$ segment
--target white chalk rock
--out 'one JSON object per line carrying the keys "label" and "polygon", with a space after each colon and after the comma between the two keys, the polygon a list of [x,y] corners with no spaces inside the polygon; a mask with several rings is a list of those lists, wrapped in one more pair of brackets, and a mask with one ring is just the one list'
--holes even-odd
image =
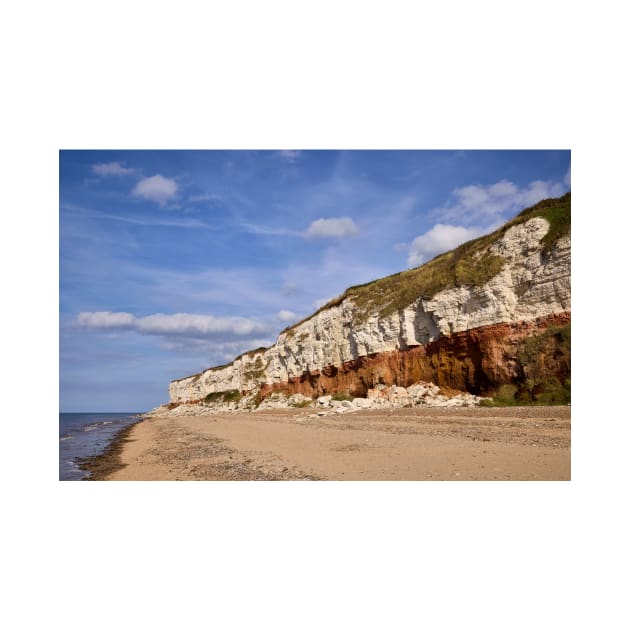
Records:
{"label": "white chalk rock", "polygon": [[317,401],[317,405],[320,407],[329,407],[332,399],[332,395],[325,395],[327,396],[322,396],[318,397]]}

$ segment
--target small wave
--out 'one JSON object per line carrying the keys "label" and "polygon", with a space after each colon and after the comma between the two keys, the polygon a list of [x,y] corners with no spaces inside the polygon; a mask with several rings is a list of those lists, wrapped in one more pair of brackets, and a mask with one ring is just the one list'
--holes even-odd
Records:
{"label": "small wave", "polygon": [[112,421],[103,421],[102,424],[105,425],[111,424],[114,422]]}
{"label": "small wave", "polygon": [[91,424],[93,425],[88,425],[83,428],[83,431],[86,432],[97,430],[99,427],[99,425],[97,424]]}
{"label": "small wave", "polygon": [[68,435],[66,436],[62,436],[60,439],[60,441],[65,441],[73,439],[71,438],[73,437]]}

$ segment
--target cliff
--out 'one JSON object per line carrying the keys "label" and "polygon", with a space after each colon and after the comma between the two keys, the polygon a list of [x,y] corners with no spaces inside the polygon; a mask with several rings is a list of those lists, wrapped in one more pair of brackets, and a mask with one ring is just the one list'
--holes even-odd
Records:
{"label": "cliff", "polygon": [[261,348],[241,355],[231,363],[171,382],[169,390],[171,404],[255,394],[257,403],[274,392],[312,396],[337,393],[364,398],[375,385],[408,387],[419,380],[480,395],[497,394],[512,401],[567,402],[570,388],[570,253],[570,192],[563,198],[546,200],[524,211],[495,232],[462,245],[417,268],[352,288],[301,322],[283,331],[271,348]]}

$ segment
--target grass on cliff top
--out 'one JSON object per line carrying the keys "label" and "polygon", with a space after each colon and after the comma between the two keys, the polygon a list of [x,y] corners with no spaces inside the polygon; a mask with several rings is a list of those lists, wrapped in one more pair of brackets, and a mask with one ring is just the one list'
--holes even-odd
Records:
{"label": "grass on cliff top", "polygon": [[550,223],[550,229],[542,239],[543,251],[548,252],[560,237],[570,232],[571,216],[571,201],[570,192],[560,198],[546,199],[523,211],[496,231],[467,242],[448,252],[440,255],[421,266],[347,289],[343,294],[325,304],[311,315],[283,331],[290,335],[295,328],[324,310],[338,305],[350,298],[357,306],[356,319],[363,322],[372,313],[385,317],[405,308],[422,296],[429,299],[442,290],[459,286],[484,284],[501,271],[504,262],[501,257],[488,254],[486,249],[510,228],[535,217],[545,218]]}

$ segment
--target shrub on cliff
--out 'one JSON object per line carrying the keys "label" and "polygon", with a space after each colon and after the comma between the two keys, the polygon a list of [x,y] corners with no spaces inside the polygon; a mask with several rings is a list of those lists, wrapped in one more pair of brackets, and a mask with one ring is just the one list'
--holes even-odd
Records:
{"label": "shrub on cliff", "polygon": [[571,324],[563,326],[550,327],[541,334],[527,337],[518,344],[515,355],[523,375],[512,384],[504,384],[499,387],[491,400],[482,401],[483,406],[545,405],[569,404],[571,400],[570,366],[571,358]]}
{"label": "shrub on cliff", "polygon": [[291,402],[290,401],[289,406],[296,408],[304,408],[309,407],[313,405],[313,402],[310,400],[302,400],[304,401]]}
{"label": "shrub on cliff", "polygon": [[510,384],[501,385],[492,398],[481,401],[480,405],[487,407],[522,406],[537,405],[565,405],[571,403],[571,395],[570,378],[563,382],[553,376],[540,382],[529,380],[519,386]]}
{"label": "shrub on cliff", "polygon": [[242,396],[241,392],[237,390],[227,390],[225,391],[209,393],[203,400],[207,403],[223,403],[238,402],[241,400]]}
{"label": "shrub on cliff", "polygon": [[337,393],[332,395],[332,400],[337,401],[352,401],[355,397],[348,394],[344,393]]}

